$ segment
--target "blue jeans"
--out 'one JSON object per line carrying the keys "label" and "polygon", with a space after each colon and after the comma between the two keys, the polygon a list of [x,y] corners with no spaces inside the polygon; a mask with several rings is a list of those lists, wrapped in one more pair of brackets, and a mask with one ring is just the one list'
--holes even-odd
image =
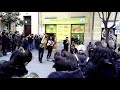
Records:
{"label": "blue jeans", "polygon": [[31,52],[32,49],[32,43],[31,45],[30,43],[28,47]]}

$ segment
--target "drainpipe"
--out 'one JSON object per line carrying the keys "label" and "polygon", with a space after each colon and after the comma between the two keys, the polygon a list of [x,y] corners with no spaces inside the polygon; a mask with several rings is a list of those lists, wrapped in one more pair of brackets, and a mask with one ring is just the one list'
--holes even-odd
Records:
{"label": "drainpipe", "polygon": [[94,20],[95,12],[93,12],[92,23],[92,27],[91,40],[92,45],[93,44],[93,40],[94,32]]}

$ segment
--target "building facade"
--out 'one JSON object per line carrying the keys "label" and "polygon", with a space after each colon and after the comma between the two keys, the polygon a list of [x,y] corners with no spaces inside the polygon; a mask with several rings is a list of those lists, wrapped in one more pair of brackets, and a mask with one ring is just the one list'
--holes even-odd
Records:
{"label": "building facade", "polygon": [[20,34],[24,33],[28,34],[29,33],[34,34],[38,34],[38,24],[39,26],[38,21],[38,12],[20,12],[20,16],[21,20],[24,20],[24,24],[21,28],[21,26],[16,27],[16,30],[19,31]]}
{"label": "building facade", "polygon": [[[17,27],[16,26],[16,30],[20,32],[21,33],[25,33],[39,34],[43,34],[45,33],[49,35],[53,35],[55,37],[56,41],[56,43],[61,42],[66,36],[69,37],[70,43],[73,38],[79,39],[79,40],[78,44],[82,43],[86,45],[91,41],[95,42],[96,41],[101,40],[104,29],[104,26],[101,19],[99,17],[98,12],[95,12],[94,15],[94,23],[93,20],[93,12],[20,12],[20,18],[24,20],[26,16],[30,16],[30,18],[31,20],[25,21],[26,25],[25,27],[25,25]],[[112,12],[111,17],[110,15],[110,20],[108,24],[108,28],[113,24],[114,16],[115,16],[115,12]],[[116,43],[119,44],[120,42],[120,36],[118,33],[116,36]],[[120,14],[118,13],[117,17],[117,21],[119,21]],[[30,21],[30,23],[26,23]]]}

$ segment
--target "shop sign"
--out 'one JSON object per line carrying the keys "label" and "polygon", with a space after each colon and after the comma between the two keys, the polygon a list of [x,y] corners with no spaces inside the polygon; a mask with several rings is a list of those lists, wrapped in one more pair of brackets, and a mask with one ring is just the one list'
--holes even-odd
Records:
{"label": "shop sign", "polygon": [[84,24],[88,23],[88,18],[84,17],[86,18],[65,18],[51,19],[44,19],[42,20],[42,24]]}

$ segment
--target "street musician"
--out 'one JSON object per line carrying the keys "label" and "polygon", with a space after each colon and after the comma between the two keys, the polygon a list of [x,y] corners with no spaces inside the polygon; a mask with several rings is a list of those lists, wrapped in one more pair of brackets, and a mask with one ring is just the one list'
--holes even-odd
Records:
{"label": "street musician", "polygon": [[44,52],[44,47],[46,46],[47,40],[47,35],[45,33],[44,35],[40,37],[39,46],[38,52],[39,54],[39,60],[41,64],[42,62],[42,60]]}

